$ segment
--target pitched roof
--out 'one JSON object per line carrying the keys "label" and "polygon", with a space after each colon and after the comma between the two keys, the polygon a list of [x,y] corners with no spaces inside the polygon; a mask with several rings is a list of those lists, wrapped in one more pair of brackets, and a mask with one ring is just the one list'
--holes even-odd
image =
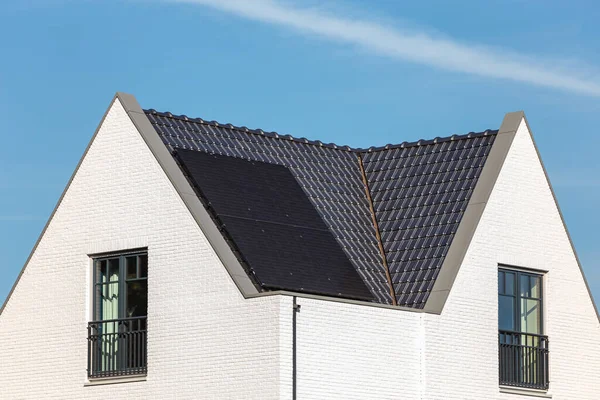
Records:
{"label": "pitched roof", "polygon": [[[431,273],[434,280],[432,288],[427,291],[415,289],[419,282],[427,287],[431,287],[431,282],[424,280],[419,281],[418,274],[425,274],[429,269],[418,266],[416,279],[406,266],[411,262],[410,257],[395,259],[386,253],[394,253],[393,241],[388,238],[385,231],[381,234],[378,222],[382,217],[375,215],[377,209],[384,207],[394,199],[394,195],[377,197],[377,190],[373,193],[368,187],[374,172],[385,169],[376,166],[369,173],[369,179],[366,172],[362,173],[366,202],[369,206],[374,228],[379,228],[375,233],[375,241],[382,251],[381,265],[387,278],[391,264],[393,269],[399,271],[404,267],[408,279],[405,282],[395,274],[393,283],[390,274],[389,287],[400,305],[410,305],[414,310],[437,314],[441,313],[473,236],[517,131],[522,122],[528,123],[523,111],[519,111],[506,114],[499,130],[436,139],[370,149],[354,149],[300,139],[259,131],[253,131],[228,125],[224,127],[215,122],[208,122],[198,119],[191,120],[185,116],[177,117],[170,114],[158,113],[151,110],[143,111],[134,96],[119,91],[114,97],[70,179],[3,304],[0,308],[0,316],[4,311],[28,265],[79,169],[103,124],[107,115],[117,101],[122,105],[136,128],[179,195],[192,216],[202,230],[237,287],[245,298],[256,296],[261,288],[256,286],[249,275],[242,267],[243,259],[242,254],[235,252],[235,244],[227,238],[226,227],[211,223],[211,218],[215,220],[215,213],[211,216],[207,210],[210,206],[200,193],[194,194],[194,180],[184,174],[185,169],[176,162],[177,149],[185,148],[187,143],[197,150],[201,146],[207,149],[215,139],[209,136],[219,135],[212,129],[206,129],[207,125],[226,129],[225,134],[221,134],[222,139],[231,143],[228,152],[233,152],[240,143],[241,138],[227,139],[233,131],[307,144],[354,153],[361,172],[366,171],[363,159],[367,153],[375,153],[379,151],[390,154],[392,149],[410,149],[421,146],[436,146],[431,152],[413,150],[408,152],[403,163],[404,168],[426,165],[426,170],[415,174],[423,174],[423,179],[428,175],[434,175],[426,184],[419,181],[411,182],[408,169],[402,181],[394,179],[393,171],[401,166],[396,164],[398,154],[388,161],[396,165],[383,174],[383,180],[389,180],[387,173],[392,175],[389,193],[395,190],[401,194],[428,185],[428,189],[422,188],[421,194],[427,192],[428,196],[456,193],[456,190],[446,190],[441,186],[458,180],[448,176],[453,170],[466,169],[466,164],[471,164],[477,176],[466,175],[473,189],[469,190],[468,199],[455,201],[457,208],[456,230],[451,229],[451,238],[445,238],[451,244],[443,251],[444,257],[443,263],[438,262]],[[427,215],[429,208],[417,213],[426,220],[414,217],[401,219],[408,219],[406,228],[401,227],[399,231],[411,231],[410,238],[421,237],[416,233],[441,228],[437,218],[444,216],[437,214]],[[348,257],[356,270],[374,296],[378,306],[388,307],[389,301],[381,300],[387,296],[383,290],[376,296],[379,285],[369,284],[365,279],[366,273],[357,268],[358,262]],[[424,197],[413,195],[396,198],[402,200],[406,206],[399,209],[395,203],[390,208],[400,215],[408,215],[410,209],[414,213],[422,207],[416,198],[411,202],[412,197]],[[479,137],[487,137],[478,147],[487,147],[481,154],[467,158],[478,159],[485,164],[482,171],[474,160],[466,161],[464,151],[462,156],[454,155],[463,150],[477,148],[472,142]],[[296,160],[300,151],[296,149],[290,152],[294,154],[288,162],[294,161],[298,165],[306,165],[306,157],[301,161]],[[598,310],[594,302],[578,258],[577,262],[598,316]],[[430,248],[438,246],[434,241],[441,236],[428,233],[425,240],[431,238]],[[469,142],[456,146],[448,145],[445,151],[438,145],[448,142],[463,142]],[[334,221],[328,221],[319,213],[331,232],[335,236]],[[398,246],[398,253],[411,254],[406,247]],[[300,295],[302,288],[290,287],[291,293]],[[435,197],[431,200],[441,207],[442,198]],[[347,255],[355,249],[344,246],[343,251]],[[380,162],[387,162],[387,157],[377,153]],[[237,153],[238,159],[248,152],[242,145],[243,151]],[[442,158],[432,158],[434,153],[446,153]],[[423,298],[423,301],[410,301],[410,297]],[[300,182],[294,169],[290,168],[292,175]],[[378,270],[371,270],[372,275],[382,275]],[[181,120],[191,124],[175,123],[171,120]],[[464,165],[451,168],[455,164],[463,161]],[[576,258],[577,258],[572,241],[568,238]],[[309,196],[310,201],[313,205],[318,201]],[[279,153],[275,153],[276,157],[271,154],[272,159],[279,159]],[[363,204],[358,193],[354,191],[358,195],[357,203]],[[344,297],[345,288],[337,296]],[[273,293],[290,294],[283,291],[277,291]],[[337,243],[341,244],[340,238],[336,236]],[[253,158],[259,154],[249,153]],[[417,253],[417,262],[422,261]],[[379,199],[377,207],[374,198]],[[355,226],[356,233],[361,226]],[[353,244],[353,240],[348,240],[348,244]],[[398,263],[399,268],[395,268],[394,263]],[[386,237],[385,243],[380,237]],[[275,163],[283,166],[283,162]],[[428,217],[431,225],[427,225]],[[386,228],[385,221],[381,224]],[[428,158],[417,159],[422,156]],[[252,142],[247,136],[247,141]],[[408,178],[405,184],[404,178]]]}
{"label": "pitched roof", "polygon": [[[368,149],[358,149],[240,127],[149,110],[144,111],[151,124],[173,154],[184,154],[191,161],[190,150],[282,166],[289,170],[310,203],[339,246],[330,245],[332,253],[340,248],[376,302],[423,308],[432,288],[498,131],[489,130],[482,132]],[[311,257],[303,246],[304,264],[295,254],[287,258],[297,260],[288,264],[286,273],[294,271],[312,275],[307,288],[291,281],[277,287],[281,289],[329,294],[334,293],[321,284],[323,277],[338,277],[345,260],[338,259],[332,264],[319,263],[314,260],[324,255],[315,247]],[[258,285],[267,290],[263,282],[271,281],[276,271],[257,273],[274,248],[264,247],[263,254],[252,262],[246,259],[252,251],[241,229],[231,227],[238,233],[224,232],[238,256],[259,279]],[[270,188],[255,182],[254,186],[246,185],[244,189],[266,200]],[[188,176],[200,194],[210,190],[214,183],[207,180],[199,182],[187,170]],[[320,264],[321,273],[304,268],[307,259],[312,267]],[[287,202],[286,193],[278,193],[278,203]],[[260,215],[272,225],[275,214]],[[284,241],[289,247],[299,243],[288,237]],[[306,213],[308,209],[285,209],[299,214]],[[335,292],[343,297],[362,297],[355,294]],[[220,172],[220,177],[227,173],[238,174],[240,169]],[[224,204],[233,199],[222,196],[218,201]],[[179,157],[178,162],[186,170],[187,163]],[[270,243],[283,243],[280,235]],[[214,200],[206,195],[205,204]],[[315,246],[315,242],[301,245]]]}
{"label": "pitched roof", "polygon": [[456,232],[495,138],[496,130],[416,146],[368,152],[363,157],[366,174],[376,216],[398,304],[421,307],[425,304]]}
{"label": "pitched roof", "polygon": [[294,288],[301,291],[372,301],[372,295],[319,215],[288,168],[283,166],[190,150],[177,150],[175,156],[191,181],[197,193],[243,263],[246,270],[263,290],[273,290]]}

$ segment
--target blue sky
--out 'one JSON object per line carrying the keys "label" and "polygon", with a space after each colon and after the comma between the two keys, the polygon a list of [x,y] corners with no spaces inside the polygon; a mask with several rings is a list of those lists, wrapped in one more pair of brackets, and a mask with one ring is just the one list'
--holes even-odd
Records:
{"label": "blue sky", "polygon": [[600,50],[600,6],[594,1],[500,0],[435,0],[417,2],[340,0],[331,1],[249,0],[112,1],[27,0],[6,2],[0,10],[0,57],[0,119],[4,122],[0,132],[0,282],[0,303],[4,300],[116,90],[132,93],[144,107],[355,146],[379,145],[499,127],[504,113],[522,109],[526,112],[595,297],[600,299],[600,212],[600,168],[597,151],[600,147]]}

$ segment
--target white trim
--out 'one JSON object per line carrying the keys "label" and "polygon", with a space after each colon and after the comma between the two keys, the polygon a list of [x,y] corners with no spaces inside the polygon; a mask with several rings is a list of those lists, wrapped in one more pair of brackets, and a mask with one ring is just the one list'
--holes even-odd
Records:
{"label": "white trim", "polygon": [[545,275],[550,271],[545,269],[527,267],[519,266],[508,264],[504,264],[500,262],[498,264],[498,268],[500,269],[511,270],[526,273]]}
{"label": "white trim", "polygon": [[145,382],[147,379],[147,375],[132,375],[134,376],[112,377],[108,378],[104,378],[88,379],[84,384],[84,386],[95,386],[102,385],[117,384],[137,382]]}
{"label": "white trim", "polygon": [[536,397],[547,398],[552,398],[552,394],[548,393],[547,391],[534,389],[514,387],[510,386],[503,386],[501,385],[498,392],[503,393],[530,396]]}

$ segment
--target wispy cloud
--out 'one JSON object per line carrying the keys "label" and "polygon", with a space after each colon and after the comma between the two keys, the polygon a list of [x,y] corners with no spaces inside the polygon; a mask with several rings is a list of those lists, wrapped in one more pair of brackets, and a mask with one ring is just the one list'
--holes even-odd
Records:
{"label": "wispy cloud", "polygon": [[263,0],[163,0],[178,3],[184,3],[213,8],[239,17],[280,26],[300,32],[319,36],[323,38],[357,46],[380,55],[448,70],[486,77],[509,80],[593,96],[600,96],[600,83],[599,74],[584,73],[583,69],[573,65],[558,68],[556,60],[549,63],[535,60],[531,55],[520,54],[504,49],[495,49],[474,44],[469,44],[415,30],[404,30],[372,20],[347,17],[318,8],[302,6],[297,1]]}

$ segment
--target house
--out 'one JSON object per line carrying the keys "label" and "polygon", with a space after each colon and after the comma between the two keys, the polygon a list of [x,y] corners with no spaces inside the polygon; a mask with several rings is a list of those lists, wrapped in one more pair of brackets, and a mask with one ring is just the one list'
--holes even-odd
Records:
{"label": "house", "polygon": [[499,129],[361,150],[142,109],[132,95],[117,93],[0,313],[0,398],[5,399],[373,399],[599,399],[600,387],[600,324],[594,304],[523,113],[507,113]]}

